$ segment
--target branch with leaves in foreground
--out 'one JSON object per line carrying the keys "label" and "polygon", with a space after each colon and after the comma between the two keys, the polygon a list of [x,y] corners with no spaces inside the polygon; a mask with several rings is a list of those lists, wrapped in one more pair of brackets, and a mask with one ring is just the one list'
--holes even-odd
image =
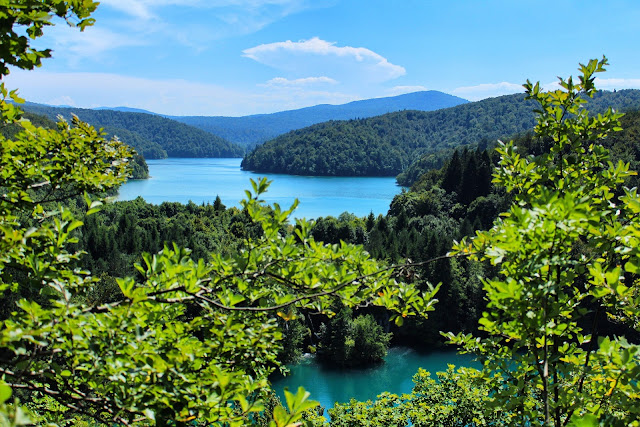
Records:
{"label": "branch with leaves in foreground", "polygon": [[[87,294],[97,281],[90,273],[75,268],[81,253],[70,251],[83,225],[67,207],[41,203],[42,188],[32,186],[38,182],[60,194],[69,189],[93,193],[117,186],[127,174],[128,150],[117,140],[108,141],[89,126],[76,120],[71,126],[61,123],[58,131],[43,131],[26,122],[14,141],[3,140],[1,183],[6,191],[0,199],[0,228],[3,234],[0,264],[0,287],[8,300],[35,293],[40,297],[18,299],[12,317],[4,321],[0,335],[0,370],[4,383],[0,388],[6,412],[11,389],[49,397],[77,413],[102,421],[130,425],[143,420],[164,424],[180,425],[192,421],[238,425],[250,423],[255,414],[263,410],[262,396],[269,386],[267,376],[275,369],[282,336],[275,317],[289,318],[294,307],[330,314],[337,299],[349,306],[373,303],[394,311],[397,325],[407,316],[424,316],[433,309],[437,287],[423,293],[408,284],[397,281],[394,274],[398,267],[387,267],[372,259],[359,245],[324,245],[311,238],[307,221],[296,221],[295,235],[282,233],[296,204],[284,212],[279,206],[267,207],[259,198],[268,188],[266,178],[254,183],[243,205],[251,219],[262,226],[262,237],[247,241],[238,255],[227,259],[215,254],[208,262],[191,260],[188,250],[172,246],[155,255],[144,254],[143,264],[136,266],[143,280],[123,278],[116,280],[123,294],[122,301],[97,307],[85,305]],[[303,389],[291,397],[288,412],[284,408],[274,411],[274,426],[292,425],[310,405]],[[88,215],[99,209],[99,202],[86,197]]]}
{"label": "branch with leaves in foreground", "polygon": [[620,129],[620,114],[610,110],[593,118],[585,108],[586,99],[595,95],[595,74],[603,71],[608,62],[603,58],[580,66],[579,81],[560,79],[558,91],[542,92],[539,84],[525,83],[527,98],[538,102],[536,134],[553,142],[550,152],[534,159],[520,156],[511,141],[498,147],[501,159],[493,179],[515,195],[515,202],[489,231],[479,233],[470,244],[463,242],[455,249],[474,252],[498,267],[499,278],[484,280],[488,308],[479,323],[487,338],[448,334],[451,341],[478,355],[483,362],[482,378],[492,389],[491,400],[509,414],[509,423],[553,426],[636,425],[640,412],[640,347],[621,337],[598,337],[598,322],[603,314],[637,331],[640,315],[638,276],[640,269],[640,224],[638,220],[640,200],[635,189],[621,189],[624,179],[632,173],[628,164],[610,162],[608,151],[599,142],[609,134]]}

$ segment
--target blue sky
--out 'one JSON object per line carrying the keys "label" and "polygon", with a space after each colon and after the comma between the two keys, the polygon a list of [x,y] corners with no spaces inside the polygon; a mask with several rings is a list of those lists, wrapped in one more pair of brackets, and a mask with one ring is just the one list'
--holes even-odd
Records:
{"label": "blue sky", "polygon": [[54,58],[45,60],[42,68],[28,72],[13,70],[6,82],[30,101],[79,107],[128,106],[174,115],[216,115],[233,116],[280,111],[325,103],[338,104],[356,100],[426,90],[438,90],[472,100],[522,91],[521,84],[528,78],[552,88],[557,76],[576,74],[577,63],[607,55],[611,64],[599,80],[600,89],[640,88],[640,0],[440,0],[103,0],[94,16],[97,24],[81,33],[58,22],[37,44],[54,49]]}

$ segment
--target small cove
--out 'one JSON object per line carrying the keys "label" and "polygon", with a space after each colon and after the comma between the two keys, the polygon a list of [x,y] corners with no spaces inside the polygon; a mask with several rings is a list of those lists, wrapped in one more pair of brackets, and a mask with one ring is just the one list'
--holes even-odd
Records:
{"label": "small cove", "polygon": [[334,406],[335,402],[346,403],[352,398],[362,401],[373,400],[378,395],[385,391],[396,394],[409,393],[413,387],[412,377],[422,368],[430,372],[435,379],[435,372],[445,371],[449,365],[481,367],[471,355],[460,355],[453,349],[445,349],[426,352],[421,352],[405,347],[393,347],[388,352],[385,363],[364,369],[337,369],[329,368],[317,363],[314,355],[305,355],[298,364],[289,366],[290,373],[287,377],[277,376],[272,377],[272,386],[283,400],[283,388],[288,387],[290,391],[295,392],[300,385],[311,394],[310,399],[319,401],[321,406],[325,407],[325,417],[329,416],[327,410]]}
{"label": "small cove", "polygon": [[250,179],[256,180],[263,176],[272,181],[269,191],[262,198],[269,204],[278,203],[283,209],[288,208],[297,197],[301,202],[293,217],[310,219],[322,216],[338,216],[344,212],[349,212],[361,217],[373,212],[375,215],[386,214],[393,197],[403,189],[395,183],[395,177],[314,177],[277,174],[261,174],[240,170],[241,159],[203,158],[171,158],[159,160],[148,160],[150,179],[129,181],[120,188],[117,200],[131,200],[140,196],[150,203],[157,204],[164,202],[197,203],[213,203],[217,195],[227,207],[238,206],[240,201],[245,197],[244,191],[251,188]]}

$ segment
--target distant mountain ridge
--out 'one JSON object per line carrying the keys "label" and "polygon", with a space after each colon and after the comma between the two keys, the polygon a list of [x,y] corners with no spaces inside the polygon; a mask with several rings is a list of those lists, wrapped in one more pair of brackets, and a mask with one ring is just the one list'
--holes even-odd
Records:
{"label": "distant mountain ridge", "polygon": [[[344,176],[394,176],[404,171],[419,158],[423,165],[439,166],[439,159],[446,151],[461,146],[491,141],[533,129],[535,121],[534,102],[524,100],[524,94],[515,94],[473,102],[435,111],[401,111],[363,119],[325,122],[284,134],[261,145],[244,157],[242,164],[242,169],[263,173],[279,173],[299,175]],[[640,90],[622,90],[615,92],[600,92],[589,103],[592,114],[602,112],[611,107],[622,111],[640,108]],[[414,176],[406,178],[410,183]],[[431,159],[422,156],[436,156]]]}
{"label": "distant mountain ridge", "polygon": [[166,116],[178,121],[199,128],[245,147],[251,147],[290,131],[306,127],[315,124],[332,120],[343,120],[372,117],[391,112],[406,110],[430,111],[452,107],[470,102],[464,99],[438,91],[423,91],[395,96],[355,101],[339,105],[323,104],[299,109],[280,112],[239,117],[209,116]]}
{"label": "distant mountain ridge", "polygon": [[57,120],[57,116],[61,115],[68,120],[73,113],[83,120],[97,127],[101,127],[110,135],[116,135],[124,142],[132,146],[147,159],[153,159],[171,157],[241,157],[244,152],[243,148],[220,137],[194,127],[162,116],[137,112],[125,112],[112,109],[88,109],[56,107],[26,102],[20,106],[26,111],[45,116],[53,120]]}
{"label": "distant mountain ridge", "polygon": [[[145,114],[156,115],[164,117],[169,117],[164,115],[155,113],[150,111],[138,108],[129,107],[123,106],[119,106],[117,107],[102,107],[92,108],[95,110],[105,110],[125,112],[141,113]],[[74,108],[72,107],[67,107],[70,108]]]}

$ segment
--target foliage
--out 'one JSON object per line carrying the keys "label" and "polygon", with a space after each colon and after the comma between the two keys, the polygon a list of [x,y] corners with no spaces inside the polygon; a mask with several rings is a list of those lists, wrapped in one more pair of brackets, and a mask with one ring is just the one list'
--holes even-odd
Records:
{"label": "foliage", "polygon": [[139,154],[134,154],[131,161],[131,168],[132,166],[131,175],[131,179],[149,179],[149,171],[148,166],[143,156]]}
{"label": "foliage", "polygon": [[[148,178],[148,166],[143,156],[134,153],[130,161],[131,171],[131,179],[144,179]],[[53,129],[57,128],[56,122],[52,121],[48,117],[31,113],[25,113],[20,116],[35,126],[40,128]],[[8,123],[1,127],[0,128],[0,134],[6,139],[10,139],[23,130],[23,127],[18,123]],[[129,141],[124,141],[130,146],[134,145]],[[109,137],[109,133],[106,133],[105,137]]]}
{"label": "foliage", "polygon": [[215,204],[197,205],[193,203],[184,204],[167,202],[157,205],[146,203],[141,197],[131,201],[124,201],[106,205],[101,211],[83,219],[84,224],[76,247],[85,252],[81,264],[98,276],[104,273],[117,277],[129,276],[137,274],[134,264],[142,261],[142,252],[155,253],[161,251],[165,245],[174,242],[180,246],[190,248],[193,258],[207,260],[214,252],[229,257],[237,252],[246,238],[258,237],[261,232],[260,226],[252,222],[247,213],[235,208],[225,209]]}
{"label": "foliage", "polygon": [[283,364],[289,364],[298,362],[302,355],[301,349],[305,339],[308,335],[309,331],[305,325],[304,320],[297,316],[287,321],[281,318],[278,319],[279,326],[282,331],[282,337],[281,349],[277,357],[278,361]]}
{"label": "foliage", "polygon": [[[38,288],[49,298],[43,303],[21,299],[10,319],[4,321],[1,338],[3,353],[2,373],[14,389],[24,389],[47,394],[79,413],[85,413],[100,420],[115,420],[126,424],[141,416],[161,424],[169,421],[184,422],[194,417],[211,422],[226,420],[238,425],[251,412],[261,410],[257,394],[267,385],[266,377],[275,365],[281,334],[271,314],[279,309],[283,318],[291,316],[286,309],[293,304],[322,311],[337,297],[353,305],[372,300],[407,315],[432,309],[433,302],[391,279],[391,270],[382,270],[360,247],[317,244],[309,235],[307,223],[299,222],[296,236],[279,234],[291,211],[266,208],[258,199],[268,186],[266,179],[254,184],[254,194],[244,203],[247,214],[263,228],[261,238],[247,241],[243,251],[235,257],[214,256],[209,263],[192,261],[184,249],[165,247],[157,256],[145,255],[137,269],[145,280],[139,284],[132,278],[117,279],[123,298],[110,304],[88,306],[85,302],[95,279],[73,267],[80,254],[66,251],[66,245],[78,241],[70,232],[82,225],[67,208],[60,207],[58,212],[45,210],[44,204],[62,200],[82,192],[96,193],[119,184],[126,174],[127,148],[117,140],[105,141],[94,129],[74,118],[74,128],[61,121],[58,132],[36,128],[26,121],[20,124],[26,129],[12,140],[3,141],[1,186],[6,190],[2,200],[2,253],[3,291],[21,293],[26,286]],[[34,186],[50,187],[43,198],[34,200],[30,191]],[[31,217],[41,225],[37,230],[23,228],[22,217]],[[296,420],[295,406],[291,414],[278,410],[276,419]],[[27,279],[14,282],[9,268],[22,271]]]}
{"label": "foliage", "polygon": [[[122,297],[106,304],[90,303],[89,295],[97,279],[77,266],[82,252],[74,249],[82,223],[71,208],[59,204],[84,193],[87,218],[96,213],[101,204],[86,194],[99,194],[121,184],[129,172],[130,150],[117,139],[105,140],[102,134],[74,116],[71,125],[61,120],[55,130],[40,128],[25,120],[18,123],[24,129],[9,139],[2,137],[0,157],[0,289],[3,301],[17,301],[0,329],[0,401],[3,419],[13,424],[26,422],[20,405],[7,403],[12,392],[19,391],[28,399],[41,395],[69,408],[73,417],[81,414],[102,422],[115,422],[126,425],[140,421],[164,425],[183,425],[191,421],[242,426],[262,409],[261,397],[267,385],[267,376],[275,367],[281,336],[275,314],[286,320],[293,316],[292,305],[327,313],[337,298],[349,306],[371,302],[394,310],[400,318],[432,311],[435,291],[423,293],[394,279],[392,268],[384,268],[357,245],[322,245],[309,236],[309,224],[298,221],[295,234],[281,234],[295,205],[284,211],[278,206],[266,207],[259,197],[269,187],[266,178],[254,183],[243,206],[249,218],[262,229],[258,238],[249,238],[235,257],[216,254],[206,261],[191,259],[189,250],[167,245],[157,255],[145,254],[136,268],[140,276],[116,279]],[[9,27],[35,19],[48,22],[51,14],[70,10],[83,20],[95,3],[47,0],[35,3],[26,1],[4,6],[4,13],[26,16],[26,21],[9,21]],[[285,392],[288,410],[281,406],[274,408],[272,426],[296,425],[305,411],[316,405],[301,388],[296,394]],[[6,99],[19,100],[15,92],[9,93],[2,84],[2,124],[16,123],[22,112]],[[10,55],[21,56],[23,51],[4,43]],[[35,59],[29,63],[16,62],[25,69],[39,63]],[[28,31],[33,38],[40,35],[38,26]]]}
{"label": "foliage", "polygon": [[407,424],[407,416],[398,408],[401,403],[400,398],[396,395],[388,393],[383,393],[374,401],[359,402],[353,399],[348,403],[344,404],[336,403],[334,407],[328,410],[331,417],[330,426],[341,427],[363,427],[376,426],[405,427]]}
{"label": "foliage", "polygon": [[344,367],[363,367],[383,362],[388,349],[392,334],[386,333],[371,314],[352,317],[352,310],[344,307],[326,324],[322,325],[320,342],[318,352],[322,360],[329,363],[333,366]]}
{"label": "foliage", "polygon": [[[414,386],[411,392],[400,396],[386,392],[380,395],[373,401],[359,402],[354,399],[344,404],[338,403],[328,411],[331,418],[328,424],[331,427],[345,427],[394,426],[403,427],[410,425],[418,427],[437,426],[501,426],[512,425],[509,415],[499,408],[489,408],[491,391],[487,383],[483,381],[478,370],[470,368],[460,368],[456,371],[451,364],[447,371],[437,373],[437,380],[422,368],[413,377]],[[314,419],[315,426],[326,425]]]}
{"label": "foliage", "polygon": [[[358,176],[396,176],[424,155],[435,155],[435,165],[453,148],[505,137],[531,129],[534,124],[533,103],[520,94],[488,99],[431,112],[403,111],[365,119],[342,121],[330,121],[287,133],[267,142],[245,156],[242,167],[246,170],[305,175]],[[593,111],[603,112],[609,106],[627,109],[640,106],[640,90],[628,90],[605,93],[590,102]],[[409,185],[410,181],[402,181],[403,185]]]}
{"label": "foliage", "polygon": [[619,114],[611,110],[593,117],[585,109],[585,97],[593,97],[595,73],[604,71],[604,60],[581,65],[578,83],[571,78],[560,80],[561,90],[542,93],[538,84],[526,83],[527,97],[539,103],[536,134],[552,142],[550,151],[536,158],[520,156],[512,142],[500,145],[498,151],[502,157],[493,180],[514,194],[515,201],[510,210],[488,231],[479,233],[468,247],[465,243],[458,244],[455,251],[473,251],[496,266],[500,278],[483,280],[488,307],[479,323],[487,338],[448,334],[451,341],[480,356],[483,363],[482,377],[493,391],[489,407],[499,406],[509,413],[515,422],[559,426],[568,425],[637,425],[640,370],[639,346],[628,343],[624,337],[605,337],[598,334],[605,314],[637,330],[638,308],[637,278],[638,264],[638,199],[635,190],[625,190],[621,197],[616,196],[617,188],[630,173],[628,164],[610,162],[608,150],[599,142],[609,134],[619,130]]}
{"label": "foliage", "polygon": [[83,120],[104,128],[111,135],[116,135],[130,144],[145,157],[150,158],[179,157],[241,157],[244,150],[238,146],[217,136],[188,125],[157,115],[109,110],[98,110],[74,108],[53,107],[30,103],[23,107],[28,111],[46,116],[53,119],[60,115],[64,117],[75,115]]}
{"label": "foliage", "polygon": [[23,69],[32,69],[41,65],[41,59],[51,57],[51,49],[35,49],[30,44],[29,39],[35,39],[43,35],[43,28],[52,25],[51,19],[54,15],[65,20],[69,25],[77,27],[81,30],[93,24],[94,19],[89,17],[99,4],[90,0],[80,0],[72,1],[58,0],[40,1],[36,2],[24,0],[11,1],[3,0],[0,4],[0,18],[3,30],[0,34],[0,76],[8,75],[10,65]]}
{"label": "foliage", "polygon": [[438,426],[492,426],[511,425],[508,415],[503,413],[499,407],[493,407],[489,405],[492,391],[479,375],[476,369],[460,367],[456,372],[453,365],[449,365],[447,371],[436,373],[437,379],[433,379],[427,371],[420,369],[413,379],[415,385],[410,395],[405,398],[405,410],[413,426],[419,427]]}

